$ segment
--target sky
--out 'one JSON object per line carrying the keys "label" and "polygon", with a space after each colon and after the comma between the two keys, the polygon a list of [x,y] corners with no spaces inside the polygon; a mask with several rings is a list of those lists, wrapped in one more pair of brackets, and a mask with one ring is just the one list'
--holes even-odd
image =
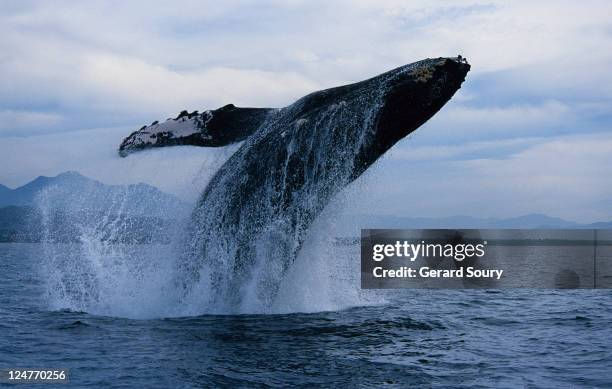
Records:
{"label": "sky", "polygon": [[0,6],[0,183],[15,188],[40,175],[52,176],[70,169],[107,183],[147,182],[187,199],[193,199],[221,163],[236,149],[181,147],[138,153],[122,160],[115,152],[119,143],[130,132],[153,121],[173,117],[182,110],[214,109],[229,103],[241,106],[282,107],[309,92],[365,79],[401,65],[425,58],[463,54],[473,66],[462,88],[442,110],[414,134],[399,143],[346,192],[345,208],[350,212],[432,217],[458,215],[485,217],[511,217],[531,213],[542,213],[581,222],[612,220],[612,124],[612,3],[608,1],[313,1],[56,1],[3,0]]}

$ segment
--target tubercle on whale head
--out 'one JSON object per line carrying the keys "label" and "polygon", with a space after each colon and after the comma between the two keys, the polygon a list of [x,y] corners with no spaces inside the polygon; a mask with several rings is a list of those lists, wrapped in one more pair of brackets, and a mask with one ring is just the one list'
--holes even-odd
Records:
{"label": "tubercle on whale head", "polygon": [[462,56],[452,58],[444,57],[423,60],[412,64],[397,68],[378,77],[385,77],[386,90],[381,107],[376,118],[373,141],[359,152],[355,164],[355,172],[357,176],[396,143],[417,129],[428,120],[445,105],[461,86],[471,67]]}

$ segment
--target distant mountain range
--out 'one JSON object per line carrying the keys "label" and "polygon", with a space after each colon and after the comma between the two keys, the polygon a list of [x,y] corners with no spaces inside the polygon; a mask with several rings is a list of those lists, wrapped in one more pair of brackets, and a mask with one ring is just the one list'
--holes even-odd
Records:
{"label": "distant mountain range", "polygon": [[[54,241],[78,241],[83,228],[94,229],[100,238],[128,243],[166,242],[170,239],[168,235],[172,223],[189,215],[191,207],[176,197],[147,184],[121,185],[107,185],[74,172],[66,172],[53,177],[41,176],[18,188],[12,189],[0,184],[0,242],[38,242],[49,237],[42,235],[50,233]],[[612,229],[612,222],[602,222],[590,224],[581,224],[541,214],[530,214],[512,218],[480,218],[468,216],[457,216],[433,218],[374,215],[345,215],[338,218],[335,231],[336,236],[357,237],[361,228],[402,228],[406,229],[451,228],[459,229],[510,228],[589,228]]]}
{"label": "distant mountain range", "polygon": [[41,176],[26,184],[15,189],[0,185],[0,242],[36,242],[47,240],[65,242],[78,241],[84,229],[94,233],[101,239],[113,240],[125,243],[144,243],[168,241],[169,226],[178,218],[188,215],[191,207],[176,197],[147,184],[121,185],[107,185],[95,180],[90,179],[76,172],[66,172],[53,177]]}
{"label": "distant mountain range", "polygon": [[116,213],[120,213],[128,215],[155,216],[162,216],[160,212],[166,213],[170,212],[174,213],[177,208],[183,208],[187,205],[175,196],[167,194],[152,186],[143,183],[128,185],[107,185],[95,180],[90,179],[74,171],[68,171],[53,177],[40,176],[26,184],[13,190],[3,185],[0,186],[0,207],[15,206],[23,206],[44,207],[56,209],[78,208],[80,210],[105,211],[114,209]]}
{"label": "distant mountain range", "polygon": [[455,216],[436,218],[369,215],[346,215],[341,217],[339,221],[335,223],[337,227],[337,234],[343,236],[355,236],[359,234],[360,229],[469,229],[556,229],[560,228],[577,229],[591,228],[596,229],[612,229],[612,222],[601,222],[589,224],[582,224],[541,214],[530,214],[511,218],[481,218],[461,215]]}

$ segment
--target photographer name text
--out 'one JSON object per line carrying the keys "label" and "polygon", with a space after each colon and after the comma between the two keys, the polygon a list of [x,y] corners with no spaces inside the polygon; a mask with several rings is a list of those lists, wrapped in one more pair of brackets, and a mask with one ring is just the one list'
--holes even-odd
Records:
{"label": "photographer name text", "polygon": [[484,257],[487,241],[476,244],[456,244],[424,243],[411,243],[407,241],[396,241],[395,244],[376,244],[372,246],[372,260],[378,264],[388,258],[399,258],[410,262],[414,262],[419,259],[451,258],[455,264],[456,269],[433,269],[429,266],[400,266],[392,269],[388,269],[382,266],[375,266],[372,270],[372,275],[376,278],[486,278],[499,280],[505,271],[501,269],[484,269],[479,266],[468,266],[464,261],[469,260],[474,263]]}

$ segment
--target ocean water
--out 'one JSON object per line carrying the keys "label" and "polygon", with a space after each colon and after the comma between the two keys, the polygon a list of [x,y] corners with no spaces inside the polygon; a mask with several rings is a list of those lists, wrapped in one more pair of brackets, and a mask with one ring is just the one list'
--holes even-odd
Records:
{"label": "ocean water", "polygon": [[284,386],[395,387],[612,387],[612,290],[406,290],[389,292],[377,302],[358,306],[341,306],[336,310],[305,313],[223,315],[136,319],[57,308],[45,293],[44,251],[39,244],[0,244],[0,368],[70,368],[70,387],[280,387]]}

